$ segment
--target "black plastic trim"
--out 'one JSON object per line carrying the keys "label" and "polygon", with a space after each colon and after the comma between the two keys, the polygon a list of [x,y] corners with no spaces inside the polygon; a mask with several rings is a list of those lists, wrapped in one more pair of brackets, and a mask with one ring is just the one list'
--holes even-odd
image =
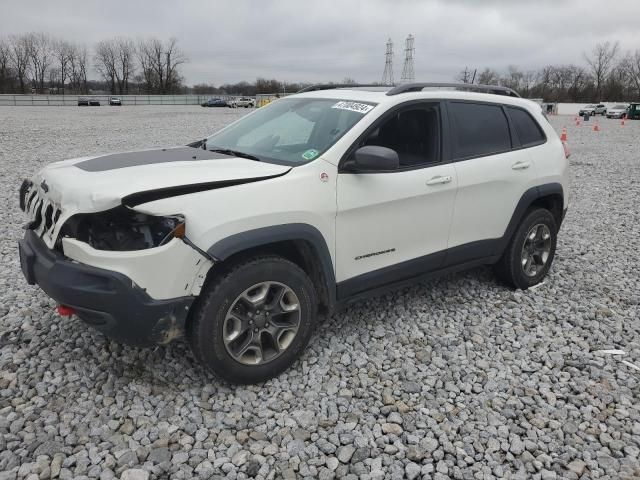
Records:
{"label": "black plastic trim", "polygon": [[268,176],[250,178],[219,181],[201,183],[168,187],[134,193],[126,196],[122,198],[122,205],[130,208],[142,204],[162,199],[194,193],[245,184],[277,178],[286,175],[291,169],[279,174]]}
{"label": "black plastic trim", "polygon": [[194,297],[188,296],[162,300],[153,299],[129,278],[123,274],[70,261],[59,252],[49,249],[33,230],[27,230],[23,239],[19,241],[20,260],[23,273],[29,284],[37,284],[48,295],[59,303],[74,308],[80,318],[106,335],[121,342],[138,346],[147,346],[166,343],[182,335],[186,318]]}
{"label": "black plastic trim", "polygon": [[332,259],[324,237],[318,229],[308,224],[300,223],[293,223],[264,227],[235,234],[221,240],[212,245],[207,251],[210,256],[223,261],[234,254],[253,248],[283,241],[302,240],[307,241],[314,247],[321,261],[331,306],[335,303],[336,295],[336,285],[334,269]]}

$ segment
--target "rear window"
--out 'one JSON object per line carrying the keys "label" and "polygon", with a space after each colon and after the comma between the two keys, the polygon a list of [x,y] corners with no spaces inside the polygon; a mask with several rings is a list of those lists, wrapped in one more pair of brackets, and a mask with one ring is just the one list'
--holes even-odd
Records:
{"label": "rear window", "polygon": [[453,125],[453,151],[455,159],[461,159],[488,155],[507,151],[511,149],[511,141],[507,119],[501,107],[496,105],[455,102],[450,102],[449,109]]}
{"label": "rear window", "polygon": [[522,147],[527,147],[544,143],[545,139],[544,134],[536,121],[531,116],[527,111],[517,108],[507,107],[508,112],[519,139]]}

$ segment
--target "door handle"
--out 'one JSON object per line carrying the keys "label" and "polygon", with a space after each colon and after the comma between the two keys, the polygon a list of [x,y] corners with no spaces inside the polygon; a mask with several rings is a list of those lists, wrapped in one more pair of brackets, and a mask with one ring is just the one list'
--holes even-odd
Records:
{"label": "door handle", "polygon": [[515,163],[514,163],[511,168],[514,170],[521,170],[529,168],[531,164],[529,161],[519,161]]}
{"label": "door handle", "polygon": [[449,176],[436,176],[432,178],[426,182],[426,185],[430,186],[444,184],[450,183],[452,180],[452,176],[448,175]]}

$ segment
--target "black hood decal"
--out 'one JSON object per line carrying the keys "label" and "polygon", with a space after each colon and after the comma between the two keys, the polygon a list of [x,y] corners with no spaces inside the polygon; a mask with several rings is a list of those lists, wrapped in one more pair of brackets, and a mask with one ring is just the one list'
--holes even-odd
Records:
{"label": "black hood decal", "polygon": [[122,198],[122,206],[130,207],[161,199],[167,198],[216,189],[245,184],[276,178],[287,174],[291,169],[279,174],[268,176],[250,178],[226,180],[201,183],[168,187],[139,192],[128,195]]}
{"label": "black hood decal", "polygon": [[227,159],[233,156],[188,146],[183,147],[111,154],[79,162],[73,165],[83,170],[90,172],[99,172],[123,168],[146,165],[170,162],[191,161],[222,159]]}

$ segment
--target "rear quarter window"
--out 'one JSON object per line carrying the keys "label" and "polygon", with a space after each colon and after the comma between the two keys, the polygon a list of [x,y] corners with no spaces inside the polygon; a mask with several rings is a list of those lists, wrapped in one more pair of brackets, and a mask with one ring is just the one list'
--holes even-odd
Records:
{"label": "rear quarter window", "polygon": [[522,109],[511,107],[506,107],[517,135],[522,147],[528,147],[538,145],[545,142],[546,138],[542,130],[539,125],[528,112]]}
{"label": "rear quarter window", "polygon": [[507,119],[501,106],[497,105],[463,102],[451,102],[448,107],[451,118],[452,128],[453,152],[455,160],[489,155],[509,151],[512,145]]}

